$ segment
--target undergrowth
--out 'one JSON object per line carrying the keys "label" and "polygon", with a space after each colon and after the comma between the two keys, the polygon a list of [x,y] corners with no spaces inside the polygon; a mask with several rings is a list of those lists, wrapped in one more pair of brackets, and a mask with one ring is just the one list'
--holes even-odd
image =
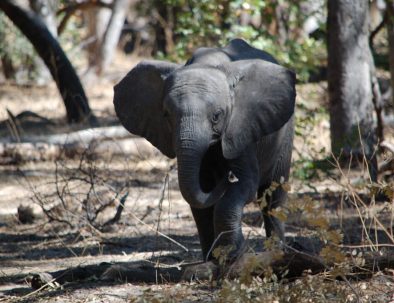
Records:
{"label": "undergrowth", "polygon": [[[288,276],[291,263],[280,271],[256,258],[249,258],[235,278],[229,271],[221,275],[218,279],[200,283],[209,287],[213,295],[211,302],[298,302],[392,302],[394,291],[394,282],[392,269],[380,267],[380,257],[393,258],[394,239],[393,234],[394,203],[393,184],[371,184],[361,189],[368,195],[360,195],[360,188],[354,187],[350,178],[341,168],[336,167],[343,178],[336,183],[342,190],[342,200],[337,202],[337,218],[329,218],[326,204],[305,195],[290,200],[287,205],[272,211],[272,215],[284,221],[297,221],[299,227],[295,239],[305,237],[315,241],[314,251],[303,250],[296,246],[282,243],[275,238],[264,240],[265,252],[272,252],[273,260],[279,260],[289,252],[296,251],[318,258],[324,270],[314,273],[306,263],[303,273],[297,277]],[[182,295],[171,293],[154,294],[150,292],[132,302],[177,302],[193,300],[193,284],[184,284]],[[361,234],[356,236],[361,242],[354,243],[344,239],[344,234],[348,232],[343,216],[346,208],[352,210],[357,216],[357,220],[362,227]],[[227,254],[231,251],[231,247],[219,247],[212,252],[222,267],[228,266]],[[265,207],[268,196],[280,186],[289,191],[291,186],[285,182],[273,184],[259,201],[261,207]],[[377,192],[384,192],[386,201],[377,208],[375,198]],[[378,286],[369,282],[372,277],[378,277],[383,282]],[[383,233],[385,237],[378,238],[374,236],[378,231]],[[373,291],[377,286],[379,291]]]}
{"label": "undergrowth", "polygon": [[[316,138],[308,137],[303,150],[299,151],[299,157],[295,162],[295,171],[293,177],[303,182],[303,186],[312,188],[317,195],[303,194],[291,194],[287,204],[271,211],[272,215],[283,221],[288,222],[292,229],[291,236],[293,243],[282,243],[276,238],[264,240],[264,251],[275,258],[268,260],[251,257],[235,276],[225,269],[228,264],[227,255],[232,247],[217,247],[213,252],[221,268],[222,274],[218,279],[200,283],[210,288],[213,295],[210,301],[215,302],[334,302],[394,302],[394,280],[393,276],[394,258],[394,181],[372,182],[369,176],[367,161],[361,162],[361,168],[355,172],[340,165],[339,160],[322,149],[311,148]],[[317,260],[322,270],[315,272],[306,263],[302,274],[296,277],[288,275],[291,271],[291,262],[279,270],[275,265],[275,261],[285,257],[290,253],[304,254],[311,260]],[[297,129],[301,134],[309,131],[326,118],[327,113],[323,110],[307,118],[299,117]],[[185,292],[185,296],[180,299],[175,296],[157,295],[151,293],[134,302],[180,302],[194,299]],[[279,187],[291,192],[289,183],[273,183],[258,202],[261,209],[265,207],[272,192]],[[334,193],[329,189],[323,192],[312,187],[315,179],[326,179],[337,188]],[[193,284],[184,284],[186,289],[193,288]],[[253,247],[246,251],[254,254]],[[325,155],[323,159],[317,159],[321,154]],[[296,242],[306,238],[306,242]]]}
{"label": "undergrowth", "polygon": [[112,164],[111,160],[103,161],[99,159],[95,149],[95,144],[93,143],[80,154],[79,161],[71,161],[66,157],[55,160],[55,173],[54,180],[45,184],[46,191],[42,191],[38,188],[33,187],[25,177],[25,179],[32,193],[32,201],[40,207],[47,219],[51,222],[58,222],[66,225],[72,229],[84,226],[89,226],[95,229],[103,231],[107,226],[118,222],[123,211],[128,194],[128,188],[130,181],[128,177],[112,168]]}
{"label": "undergrowth", "polygon": [[[269,196],[279,187],[289,192],[289,200],[287,204],[271,211],[272,215],[288,224],[290,230],[288,237],[289,243],[281,243],[277,238],[265,239],[263,245],[267,258],[250,257],[235,275],[229,271],[228,257],[231,247],[219,247],[212,251],[218,261],[222,274],[216,279],[186,283],[147,286],[141,295],[130,300],[130,302],[175,302],[198,301],[201,294],[205,301],[226,302],[392,302],[394,293],[394,193],[394,181],[371,182],[366,164],[355,174],[350,168],[343,168],[335,157],[327,153],[325,149],[314,147],[315,137],[310,135],[305,142],[305,146],[299,151],[294,164],[294,178],[306,188],[313,188],[313,181],[325,179],[335,186],[335,190],[315,190],[311,193],[298,194],[298,188],[292,190],[290,184],[283,181],[272,185],[258,202],[260,209],[266,208]],[[34,201],[40,205],[49,220],[63,222],[72,226],[89,225],[101,230],[109,222],[115,223],[116,214],[111,220],[103,218],[104,210],[112,209],[116,206],[121,210],[127,197],[128,183],[123,174],[117,177],[109,167],[110,163],[102,163],[87,151],[73,167],[65,161],[57,161],[55,181],[49,185],[53,190],[45,196],[33,189]],[[326,119],[327,112],[322,110],[309,117],[300,115],[297,122],[296,134],[309,133]],[[275,262],[292,255],[305,256],[305,260],[311,260],[311,264],[305,263],[303,270],[298,276],[291,275],[293,260],[279,269]],[[254,247],[248,247],[245,252],[255,254]],[[370,278],[380,280],[379,285],[373,284]],[[318,271],[312,268],[312,262],[320,266]],[[316,158],[323,153],[324,159]]]}

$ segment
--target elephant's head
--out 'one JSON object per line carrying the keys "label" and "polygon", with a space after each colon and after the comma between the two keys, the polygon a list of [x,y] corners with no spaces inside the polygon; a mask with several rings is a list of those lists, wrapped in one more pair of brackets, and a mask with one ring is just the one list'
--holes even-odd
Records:
{"label": "elephant's head", "polygon": [[194,207],[200,208],[212,205],[223,192],[226,179],[210,192],[201,189],[199,178],[200,166],[205,154],[215,145],[221,145],[224,160],[236,159],[244,150],[262,137],[278,130],[293,116],[295,97],[295,75],[279,65],[256,59],[222,63],[217,66],[209,66],[197,63],[184,66],[157,61],[144,61],[137,65],[115,88],[114,101],[116,112],[121,122],[130,132],[144,137],[170,158],[177,157],[180,189],[185,199]]}

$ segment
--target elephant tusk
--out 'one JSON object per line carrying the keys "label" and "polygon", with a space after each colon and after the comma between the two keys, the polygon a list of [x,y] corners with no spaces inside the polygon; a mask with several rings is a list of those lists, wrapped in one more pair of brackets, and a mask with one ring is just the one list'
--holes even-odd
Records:
{"label": "elephant tusk", "polygon": [[228,180],[230,183],[234,183],[239,182],[239,180],[231,170],[230,170],[228,174]]}

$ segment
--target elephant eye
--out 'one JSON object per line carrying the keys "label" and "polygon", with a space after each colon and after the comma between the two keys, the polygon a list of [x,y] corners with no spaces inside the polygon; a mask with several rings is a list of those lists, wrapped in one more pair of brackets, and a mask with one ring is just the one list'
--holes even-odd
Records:
{"label": "elephant eye", "polygon": [[212,117],[212,122],[216,124],[217,123],[218,123],[222,114],[222,112],[223,111],[219,110],[215,112]]}

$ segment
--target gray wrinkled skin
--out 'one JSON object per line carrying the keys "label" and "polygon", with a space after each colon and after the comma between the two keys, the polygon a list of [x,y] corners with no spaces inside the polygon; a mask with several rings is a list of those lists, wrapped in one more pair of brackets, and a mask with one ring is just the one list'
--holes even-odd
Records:
{"label": "gray wrinkled skin", "polygon": [[[236,39],[224,48],[199,48],[184,66],[160,61],[143,61],[130,71],[120,83],[115,86],[114,106],[122,125],[132,133],[144,137],[170,158],[177,157],[179,185],[182,195],[190,205],[198,230],[204,258],[211,258],[209,252],[213,245],[232,245],[234,256],[240,251],[243,241],[241,226],[242,211],[245,204],[262,195],[273,181],[288,180],[289,174],[294,129],[293,122],[295,99],[295,74],[279,65],[271,55],[248,45],[244,40]],[[266,231],[268,237],[275,233],[284,241],[284,224],[268,214],[269,210],[284,203],[287,197],[286,192],[278,187],[263,212]]]}

